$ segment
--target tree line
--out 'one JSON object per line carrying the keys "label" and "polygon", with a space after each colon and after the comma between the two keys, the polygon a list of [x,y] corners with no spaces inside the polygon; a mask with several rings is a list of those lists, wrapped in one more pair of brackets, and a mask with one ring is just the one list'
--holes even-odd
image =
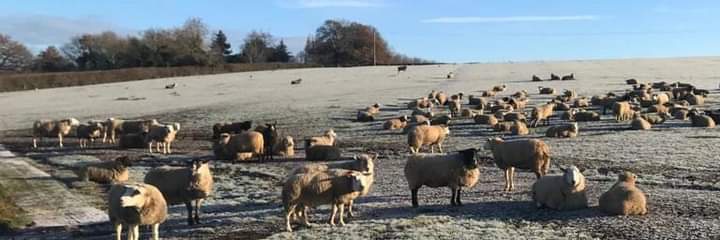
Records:
{"label": "tree line", "polygon": [[84,34],[70,38],[69,42],[59,47],[49,46],[34,56],[22,43],[12,40],[10,36],[0,33],[0,72],[48,72],[102,70],[141,67],[214,66],[229,63],[246,63],[291,62],[317,64],[328,66],[351,66],[381,64],[425,64],[431,62],[422,59],[409,57],[394,52],[375,27],[359,23],[342,20],[327,20],[307,39],[305,49],[293,57],[283,39],[278,40],[270,33],[259,31],[253,31],[246,35],[237,53],[233,53],[232,47],[222,30],[210,33],[207,25],[197,18],[190,18],[182,26],[166,29],[156,28],[143,31],[136,35],[121,36],[111,31],[94,34]]}

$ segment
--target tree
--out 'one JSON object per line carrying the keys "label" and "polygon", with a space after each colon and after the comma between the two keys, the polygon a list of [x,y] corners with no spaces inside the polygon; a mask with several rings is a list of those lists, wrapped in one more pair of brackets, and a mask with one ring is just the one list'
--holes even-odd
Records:
{"label": "tree", "polygon": [[270,58],[269,59],[270,62],[282,62],[286,63],[290,61],[291,57],[290,52],[289,52],[286,45],[285,45],[283,40],[281,40],[278,45],[273,48],[272,49],[272,54]]}
{"label": "tree", "polygon": [[374,27],[358,23],[341,20],[327,20],[322,26],[317,29],[315,35],[312,39],[308,39],[305,52],[313,62],[329,65],[372,65],[375,61],[379,64],[387,64],[391,62],[393,54],[388,45],[381,35]]}
{"label": "tree", "polygon": [[32,68],[36,71],[50,72],[65,71],[71,70],[73,67],[72,63],[63,56],[61,54],[59,50],[54,46],[48,46],[45,50],[40,52],[35,60]]}
{"label": "tree", "polygon": [[266,62],[271,55],[272,51],[273,36],[269,33],[256,31],[253,31],[247,35],[244,41],[241,53],[244,59],[249,63],[259,63]]}
{"label": "tree", "polygon": [[32,62],[32,55],[30,52],[23,44],[13,40],[8,35],[0,34],[0,71],[21,71],[29,67]]}
{"label": "tree", "polygon": [[212,63],[222,63],[226,62],[226,58],[232,53],[231,46],[227,41],[226,35],[220,29],[213,37],[210,48],[210,57]]}
{"label": "tree", "polygon": [[171,46],[177,54],[175,61],[175,65],[181,66],[186,65],[206,65],[208,62],[208,51],[204,42],[208,33],[207,25],[203,23],[201,19],[197,18],[190,18],[184,23],[182,27],[174,30],[174,40],[175,40]]}

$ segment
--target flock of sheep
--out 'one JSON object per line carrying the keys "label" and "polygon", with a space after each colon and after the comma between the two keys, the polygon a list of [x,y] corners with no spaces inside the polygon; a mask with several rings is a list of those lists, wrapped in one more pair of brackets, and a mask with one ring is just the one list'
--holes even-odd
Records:
{"label": "flock of sheep", "polygon": [[[622,94],[610,93],[599,96],[578,96],[574,91],[566,90],[559,94],[552,88],[538,87],[538,95],[551,95],[551,100],[526,111],[530,96],[526,90],[501,97],[507,86],[496,86],[478,96],[469,95],[466,101],[463,93],[450,95],[442,91],[432,90],[429,95],[410,101],[407,105],[409,115],[396,116],[384,122],[381,128],[391,131],[400,130],[406,135],[410,152],[404,169],[413,207],[418,207],[418,190],[421,186],[451,188],[451,205],[461,205],[462,188],[472,188],[480,179],[476,148],[443,154],[443,144],[455,119],[470,118],[479,126],[486,126],[495,131],[511,135],[526,135],[541,123],[548,126],[544,136],[558,138],[579,137],[580,128],[576,122],[599,121],[609,108],[617,122],[629,122],[629,129],[648,129],[669,119],[690,120],[692,126],[712,128],[720,116],[718,112],[697,109],[709,92],[684,83],[642,83],[630,78],[627,82],[633,86]],[[152,225],[153,238],[158,239],[158,226],[167,218],[167,205],[185,203],[189,224],[200,223],[200,208],[203,200],[212,194],[213,177],[207,160],[194,160],[184,167],[158,167],[147,173],[143,183],[128,183],[128,168],[133,161],[126,156],[113,161],[86,165],[77,173],[82,179],[105,183],[114,183],[108,195],[109,215],[119,240],[123,225],[127,226],[129,239],[139,239],[138,225]],[[344,225],[345,208],[352,218],[354,200],[369,193],[374,180],[376,154],[360,154],[348,161],[340,161],[342,153],[336,143],[337,133],[330,128],[322,135],[304,139],[306,161],[333,161],[325,164],[308,164],[293,169],[284,181],[281,192],[287,230],[292,232],[292,222],[299,220],[309,226],[308,210],[319,205],[332,205],[329,223]],[[491,151],[496,165],[505,172],[505,191],[514,191],[514,169],[532,170],[537,178],[531,189],[532,198],[537,206],[558,210],[574,210],[588,207],[585,177],[576,166],[561,168],[563,175],[546,175],[551,165],[551,150],[542,139],[505,139],[492,136],[484,144],[484,149]],[[120,148],[147,148],[151,154],[155,143],[157,152],[170,154],[172,144],[181,126],[177,123],[162,123],[156,120],[123,120],[114,118],[80,124],[78,120],[72,118],[60,120],[44,120],[33,123],[33,147],[37,149],[37,138],[58,137],[60,148],[73,128],[82,148],[102,137],[102,142],[117,143]],[[295,143],[292,136],[279,136],[276,123],[254,126],[251,121],[218,123],[212,126],[213,151],[216,159],[244,161],[249,159],[272,160],[274,156],[294,157]],[[636,174],[624,172],[618,176],[617,183],[600,197],[600,209],[608,214],[642,215],[647,213],[645,194],[635,186]],[[381,111],[381,105],[377,103],[357,111],[356,120],[360,122],[374,122]],[[551,80],[574,80],[574,74],[559,78],[553,74]],[[563,121],[550,125],[551,118],[558,116]],[[429,146],[429,153],[420,153],[424,146]],[[543,81],[534,75],[532,81]],[[594,106],[601,110],[590,110]]]}

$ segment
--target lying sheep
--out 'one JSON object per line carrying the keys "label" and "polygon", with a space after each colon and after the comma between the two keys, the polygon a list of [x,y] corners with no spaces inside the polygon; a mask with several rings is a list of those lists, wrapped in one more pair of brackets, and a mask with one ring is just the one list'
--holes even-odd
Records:
{"label": "lying sheep", "polygon": [[408,142],[410,149],[412,153],[418,153],[421,147],[425,145],[430,145],[430,153],[434,152],[434,146],[437,145],[439,150],[439,152],[443,152],[442,148],[442,144],[444,140],[450,132],[449,128],[445,125],[437,126],[417,125],[413,130],[408,133]]}
{"label": "lying sheep", "polygon": [[639,113],[635,113],[634,116],[633,120],[631,121],[630,128],[633,130],[646,130],[651,129],[652,126],[647,120],[643,119]]}
{"label": "lying sheep", "polygon": [[417,99],[410,102],[407,104],[408,109],[421,108],[432,108],[434,104],[433,102],[437,101],[433,98],[429,99],[424,97],[424,98]]}
{"label": "lying sheep", "polygon": [[626,84],[630,85],[634,85],[638,84],[638,81],[636,79],[633,78],[625,80]]}
{"label": "lying sheep", "polygon": [[690,93],[686,95],[681,99],[688,101],[689,104],[692,105],[703,105],[705,101],[705,98],[701,95],[696,95],[692,93]]}
{"label": "lying sheep", "polygon": [[504,85],[498,85],[493,87],[491,90],[495,92],[502,92],[506,89],[506,85],[502,84]]}
{"label": "lying sheep", "polygon": [[674,107],[670,108],[670,112],[674,119],[680,120],[684,120],[683,121],[688,119],[689,111],[689,109],[688,108],[683,106],[684,107],[676,106],[678,107]]}
{"label": "lying sheep", "polygon": [[[332,213],[330,219],[330,224],[335,227],[335,218],[339,209],[339,219],[340,225],[345,225],[344,216],[344,206],[348,204],[360,195],[367,184],[365,178],[361,176],[366,174],[357,171],[336,169],[332,169],[327,171],[315,171],[308,173],[291,175],[285,182],[282,191],[282,200],[286,215],[286,228],[290,233],[292,230],[291,224],[292,216],[297,216],[299,208],[305,208],[328,204],[332,204]],[[309,225],[307,214],[302,214],[305,224]]]}
{"label": "lying sheep", "polygon": [[550,78],[550,80],[560,80],[560,77],[559,76],[554,74],[555,73],[551,73]]}
{"label": "lying sheep", "polygon": [[662,104],[656,104],[648,107],[647,112],[650,113],[669,113],[669,107]]}
{"label": "lying sheep", "polygon": [[79,178],[83,181],[92,181],[100,183],[109,183],[124,182],[129,179],[129,168],[132,164],[132,160],[124,155],[123,157],[119,157],[112,161],[107,161],[96,163],[90,163],[80,168],[78,174]]}
{"label": "lying sheep", "polygon": [[652,97],[654,101],[654,104],[662,105],[669,102],[670,96],[666,93],[656,93],[655,95],[654,93]]}
{"label": "lying sheep", "polygon": [[124,134],[131,134],[135,133],[148,132],[151,125],[159,124],[157,120],[153,119],[149,120],[125,120],[113,118],[106,119],[106,130],[103,139],[104,143],[109,134],[109,139],[110,143],[115,143],[117,135]]}
{"label": "lying sheep", "polygon": [[337,135],[333,129],[329,129],[321,136],[311,137],[310,140],[310,144],[311,146],[316,145],[325,145],[334,146],[336,141]]}
{"label": "lying sheep", "polygon": [[374,103],[374,104],[365,108],[364,111],[365,111],[369,113],[374,115],[379,113],[380,111],[380,104],[378,103]]}
{"label": "lying sheep", "polygon": [[383,125],[383,129],[388,130],[401,129],[406,127],[409,119],[407,115],[405,115],[400,117],[387,120]]}
{"label": "lying sheep", "polygon": [[538,90],[539,94],[543,94],[550,95],[555,94],[555,89],[550,87],[546,87],[538,86]]}
{"label": "lying sheep", "polygon": [[141,148],[145,148],[148,146],[146,140],[145,142],[146,138],[147,132],[141,132],[137,133],[128,133],[120,135],[117,142],[118,142],[118,146],[120,149]]}
{"label": "lying sheep", "polygon": [[438,91],[433,89],[428,95],[428,98],[431,99],[436,99],[438,92]]}
{"label": "lying sheep", "polygon": [[371,122],[375,120],[375,114],[365,111],[358,111],[356,115],[356,120],[359,122]]}
{"label": "lying sheep", "polygon": [[241,133],[242,132],[250,130],[252,127],[252,121],[245,121],[241,122],[229,122],[217,123],[213,125],[213,135],[212,139],[218,139],[222,133],[237,134]]}
{"label": "lying sheep", "polygon": [[[422,109],[416,108],[418,109],[414,109],[411,114],[413,117],[416,116],[423,116],[427,118],[430,118],[434,116],[434,114],[431,109]],[[421,120],[420,122],[422,122]]]}
{"label": "lying sheep", "polygon": [[510,132],[514,125],[514,122],[500,122],[498,123],[490,126],[492,127],[494,131],[501,132]]}
{"label": "lying sheep", "polygon": [[280,142],[280,143],[277,148],[273,149],[275,150],[274,154],[281,156],[288,157],[293,157],[294,155],[294,145],[295,147],[294,139],[290,136],[285,136]]}
{"label": "lying sheep", "polygon": [[529,130],[524,122],[516,120],[512,122],[514,123],[510,129],[512,135],[527,135],[529,134]]}
{"label": "lying sheep", "polygon": [[566,75],[561,78],[561,80],[565,81],[566,80],[575,80],[574,75],[574,73],[569,74],[571,75]]}
{"label": "lying sheep", "polygon": [[454,153],[446,154],[418,154],[409,156],[404,169],[405,178],[411,191],[412,205],[415,208],[419,207],[417,194],[420,187],[427,186],[432,188],[447,187],[451,188],[451,206],[462,206],[461,197],[462,187],[471,188],[479,181],[479,173],[478,162],[475,157],[476,153],[476,149],[471,148]]}
{"label": "lying sheep", "polygon": [[573,106],[576,108],[585,108],[590,106],[590,100],[584,97],[580,97],[582,98],[576,98],[573,103]]}
{"label": "lying sheep", "polygon": [[620,122],[622,121],[626,121],[632,119],[634,112],[631,108],[630,103],[626,101],[621,101],[623,102],[615,102],[612,109],[613,113],[615,116],[616,121]]}
{"label": "lying sheep", "polygon": [[73,118],[57,120],[41,120],[33,122],[32,134],[33,148],[37,148],[37,142],[39,138],[42,143],[42,137],[57,137],[59,142],[59,147],[62,148],[63,146],[63,137],[68,135],[73,127],[80,125],[80,123],[77,119]]}
{"label": "lying sheep", "polygon": [[494,125],[498,123],[498,119],[493,115],[482,114],[478,114],[473,117],[475,123],[480,124]]}
{"label": "lying sheep", "polygon": [[495,91],[482,91],[481,96],[484,97],[493,97],[498,93]]}
{"label": "lying sheep", "polygon": [[525,116],[522,112],[508,112],[510,113],[503,114],[502,119],[503,117],[503,121],[519,121],[526,122],[527,120]]}
{"label": "lying sheep", "polygon": [[151,185],[140,183],[127,183],[114,185],[110,189],[108,195],[108,216],[115,229],[116,239],[120,240],[123,224],[128,228],[128,235],[127,239],[140,239],[139,225],[152,225],[152,238],[155,240],[159,239],[159,225],[167,219],[167,204],[161,192],[155,187]]}
{"label": "lying sheep", "polygon": [[322,145],[310,145],[307,141],[305,150],[306,154],[306,161],[333,161],[341,159],[341,149],[336,146]]}
{"label": "lying sheep", "polygon": [[76,136],[79,140],[79,144],[80,148],[86,148],[88,143],[89,142],[93,143],[96,139],[101,137],[104,127],[102,123],[96,122],[90,122],[78,125],[76,131]]}
{"label": "lying sheep", "polygon": [[545,207],[556,210],[572,210],[583,209],[588,207],[585,178],[577,167],[573,166],[562,170],[564,175],[544,176],[536,180],[532,187],[532,197],[534,202],[538,208]]}
{"label": "lying sheep", "polygon": [[431,121],[431,125],[449,125],[450,121],[452,120],[452,116],[451,115],[447,115],[444,114],[433,117],[430,121]]}
{"label": "lying sheep", "polygon": [[514,188],[513,178],[514,172],[514,168],[525,169],[530,169],[535,173],[537,178],[539,178],[547,173],[550,165],[550,148],[542,140],[534,139],[525,139],[513,141],[505,141],[499,138],[489,138],[485,145],[485,149],[492,151],[495,162],[497,166],[505,171],[505,191],[512,191]]}
{"label": "lying sheep", "polygon": [[556,104],[551,102],[534,108],[531,115],[531,126],[533,127],[537,127],[538,122],[543,120],[545,121],[545,125],[549,125],[549,119],[552,114]]}
{"label": "lying sheep", "polygon": [[216,158],[227,160],[247,160],[254,156],[261,157],[264,152],[264,139],[261,133],[254,131],[247,131],[236,135],[232,135],[225,133],[221,134],[219,140],[215,142],[213,148]]}
{"label": "lying sheep", "polygon": [[483,111],[481,110],[475,110],[466,108],[462,109],[462,110],[460,115],[463,117],[468,117],[472,118],[477,115],[480,114],[482,114]]}
{"label": "lying sheep", "polygon": [[[187,209],[187,220],[189,225],[199,224],[201,206],[203,201],[212,194],[213,188],[213,177],[207,160],[194,159],[185,167],[177,167],[163,166],[151,169],[145,176],[144,183],[155,186],[161,192],[168,205],[174,205],[184,203]],[[195,203],[193,208],[193,202]]]}
{"label": "lying sheep", "polygon": [[172,153],[171,146],[176,137],[177,133],[180,129],[180,123],[174,123],[172,124],[154,124],[150,126],[148,133],[145,137],[145,141],[148,145],[149,153],[153,153],[152,149],[153,143],[157,143],[157,151],[160,152],[161,145],[163,149],[162,152],[164,154],[168,154]]}
{"label": "lying sheep", "polygon": [[546,132],[546,137],[567,138],[573,138],[577,136],[579,131],[579,128],[577,123],[572,123],[570,124],[566,124],[549,127]]}
{"label": "lying sheep", "polygon": [[611,215],[644,215],[648,213],[646,202],[647,202],[645,194],[640,189],[636,187],[636,181],[637,177],[634,173],[626,171],[618,175],[618,181],[606,192],[601,195],[599,199],[599,209],[604,212]]}
{"label": "lying sheep", "polygon": [[599,113],[594,111],[586,111],[582,111],[576,112],[573,117],[574,117],[573,121],[581,122],[596,121],[600,121],[601,117]]}
{"label": "lying sheep", "polygon": [[648,114],[643,114],[640,116],[651,124],[661,124],[673,117],[668,113],[646,113]]}
{"label": "lying sheep", "polygon": [[695,127],[714,128],[715,128],[716,124],[714,120],[710,117],[709,116],[700,114],[697,110],[694,109],[688,113],[688,117],[690,118],[691,122],[691,126]]}
{"label": "lying sheep", "polygon": [[543,80],[539,77],[535,75],[532,75],[531,81],[535,82],[539,82]]}
{"label": "lying sheep", "polygon": [[445,92],[441,91],[439,92],[438,92],[435,98],[436,102],[437,100],[438,105],[446,105],[446,103],[448,100],[448,96]]}

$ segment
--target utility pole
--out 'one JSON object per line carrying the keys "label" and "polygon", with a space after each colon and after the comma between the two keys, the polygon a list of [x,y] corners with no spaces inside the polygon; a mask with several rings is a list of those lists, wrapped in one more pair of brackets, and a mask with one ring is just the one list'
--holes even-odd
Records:
{"label": "utility pole", "polygon": [[374,27],[373,30],[373,66],[376,66],[376,35]]}

